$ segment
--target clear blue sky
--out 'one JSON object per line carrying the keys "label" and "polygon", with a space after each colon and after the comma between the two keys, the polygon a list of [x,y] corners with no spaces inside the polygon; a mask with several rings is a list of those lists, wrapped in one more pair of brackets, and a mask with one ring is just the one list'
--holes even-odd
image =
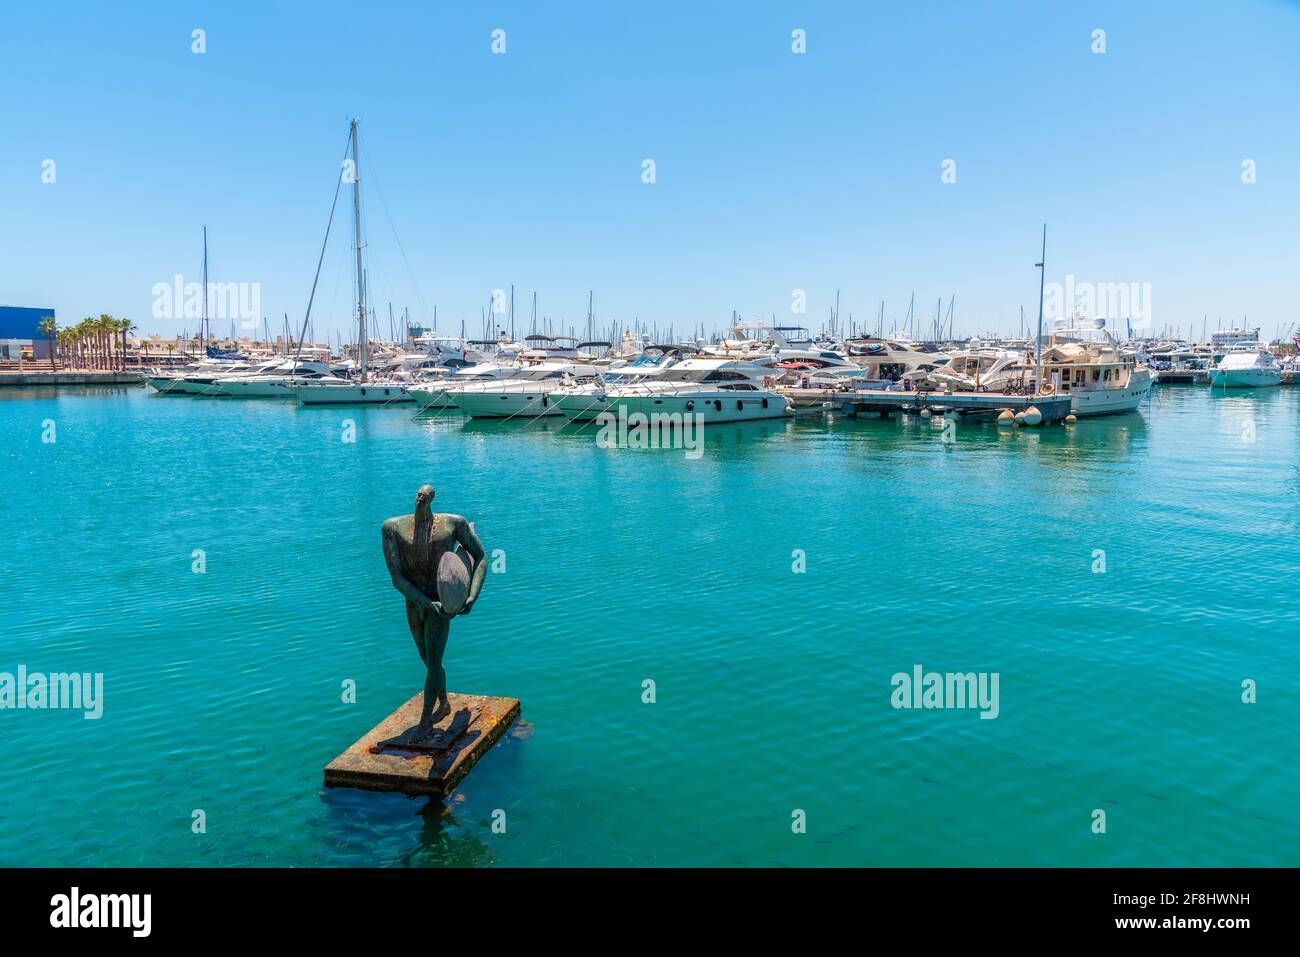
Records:
{"label": "clear blue sky", "polygon": [[[477,330],[492,289],[516,286],[521,318],[535,288],[544,314],[581,326],[591,288],[599,318],[721,329],[732,312],[818,325],[841,289],[843,318],[873,324],[882,297],[892,326],[915,291],[922,315],[955,292],[958,332],[1018,328],[1020,307],[1036,309],[1039,229],[1049,223],[1048,281],[1150,282],[1155,326],[1249,317],[1268,332],[1296,318],[1300,271],[1300,3],[1278,1],[1109,3],[697,3],[149,4],[7,5],[0,30],[3,124],[0,136],[0,302],[55,307],[63,322],[102,312],[134,318],[145,332],[176,333],[185,322],[150,318],[153,284],[198,275],[202,224],[209,226],[213,280],[257,282],[273,326],[303,314],[351,114],[361,117],[370,252],[372,303],[423,314],[437,303],[442,331]],[[346,244],[333,242],[321,281],[316,330],[346,328],[351,293]],[[792,289],[807,289],[808,315],[790,315]],[[807,54],[790,52],[792,29],[807,30]],[[506,30],[507,54],[490,53],[492,29]],[[191,53],[192,29],[207,30],[207,53]],[[1257,161],[1257,183],[1241,184],[1242,159]],[[41,162],[57,161],[57,183],[41,183]],[[640,182],[644,158],[656,160],[657,183]],[[944,159],[957,161],[957,182],[939,181]],[[1106,54],[1090,52],[1095,28],[1106,30]]]}

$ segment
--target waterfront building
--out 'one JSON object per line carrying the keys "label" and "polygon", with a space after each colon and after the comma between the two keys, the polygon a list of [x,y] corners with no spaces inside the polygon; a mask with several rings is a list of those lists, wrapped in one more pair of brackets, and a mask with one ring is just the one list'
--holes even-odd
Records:
{"label": "waterfront building", "polygon": [[40,330],[41,320],[46,317],[55,317],[55,309],[0,305],[0,360],[15,361],[49,360],[50,354],[49,336]]}

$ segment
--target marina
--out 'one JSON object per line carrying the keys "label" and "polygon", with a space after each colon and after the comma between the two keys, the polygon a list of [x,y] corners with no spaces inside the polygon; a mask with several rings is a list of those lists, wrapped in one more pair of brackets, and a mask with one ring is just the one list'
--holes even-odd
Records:
{"label": "marina", "polygon": [[[779,4],[255,4],[238,1],[177,12],[85,5],[71,16],[31,3],[7,11],[4,272],[0,279],[0,709],[0,863],[23,886],[3,916],[21,938],[66,929],[221,946],[288,925],[298,944],[456,947],[457,889],[502,902],[531,933],[578,900],[650,922],[714,911],[721,872],[764,887],[774,910],[798,907],[802,868],[827,870],[809,905],[937,945],[1148,929],[1243,930],[1284,925],[1272,876],[1300,863],[1297,542],[1300,538],[1300,345],[1295,100],[1300,3],[1152,4]],[[570,880],[598,885],[597,894],[549,895]],[[544,893],[510,896],[525,870]],[[510,944],[474,926],[476,947]]]}

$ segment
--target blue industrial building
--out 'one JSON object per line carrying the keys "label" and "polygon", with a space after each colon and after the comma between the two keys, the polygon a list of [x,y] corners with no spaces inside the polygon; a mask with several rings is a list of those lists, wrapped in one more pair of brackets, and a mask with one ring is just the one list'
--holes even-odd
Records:
{"label": "blue industrial building", "polygon": [[49,338],[39,330],[42,319],[56,316],[54,308],[37,308],[0,305],[0,359],[16,360],[21,358],[32,359],[49,359]]}

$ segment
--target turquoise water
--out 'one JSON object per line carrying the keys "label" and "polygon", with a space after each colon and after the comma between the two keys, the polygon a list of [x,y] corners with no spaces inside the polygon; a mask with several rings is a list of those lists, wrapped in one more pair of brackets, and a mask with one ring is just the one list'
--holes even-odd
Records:
{"label": "turquoise water", "polygon": [[[1300,390],[1223,395],[1190,386],[1161,388],[1141,413],[1034,431],[962,424],[950,443],[931,420],[805,420],[712,427],[698,461],[678,451],[598,449],[590,427],[413,418],[409,409],[301,408],[287,402],[158,398],[139,390],[1,390],[0,670],[104,672],[104,717],[91,721],[72,711],[0,711],[7,757],[0,767],[0,865],[1300,865],[1296,584],[1296,537],[1300,511]],[[420,687],[423,673],[380,553],[379,522],[409,510],[421,482],[438,487],[438,507],[470,516],[487,548],[505,550],[506,572],[489,576],[475,613],[454,623],[446,660],[451,690],[521,697],[524,722],[473,771],[443,811],[424,799],[322,788],[322,766]],[[892,674],[927,670],[998,673],[1000,714],[891,708]],[[1241,703],[1244,679],[1257,681],[1258,703]],[[1093,809],[1106,811],[1106,834],[1092,834]],[[205,811],[207,833],[191,833],[193,810]],[[793,810],[806,812],[807,833],[792,833]],[[356,422],[356,443],[341,442],[343,420]],[[342,682],[357,682],[357,702],[343,703]],[[643,680],[655,681],[656,703],[642,703]],[[194,549],[205,551],[206,573],[192,572]],[[492,831],[495,810],[505,810],[506,833]],[[795,549],[804,551],[806,572],[792,573]],[[40,441],[50,419],[58,441]]]}

